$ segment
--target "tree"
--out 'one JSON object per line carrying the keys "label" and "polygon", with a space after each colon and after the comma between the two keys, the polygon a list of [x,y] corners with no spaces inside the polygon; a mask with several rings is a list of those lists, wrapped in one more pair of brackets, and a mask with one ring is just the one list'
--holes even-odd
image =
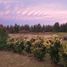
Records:
{"label": "tree", "polygon": [[37,33],[42,32],[67,32],[67,23],[63,24],[59,24],[59,22],[57,22],[53,25],[44,25],[42,26],[41,24],[31,25],[31,26],[27,24],[25,25],[21,25],[21,26],[16,24],[13,26],[14,25],[6,26],[0,25],[0,27],[4,27],[2,28],[7,29],[5,30],[9,33],[26,33],[33,32]]}
{"label": "tree", "polygon": [[53,31],[55,32],[59,32],[60,29],[59,24],[60,23],[56,22],[53,27]]}
{"label": "tree", "polygon": [[14,32],[17,33],[19,33],[20,26],[16,24],[15,24],[14,28]]}
{"label": "tree", "polygon": [[60,31],[63,32],[67,32],[67,23],[65,24],[61,24],[60,27]]}
{"label": "tree", "polygon": [[53,30],[52,26],[48,25],[47,24],[45,32],[52,32]]}

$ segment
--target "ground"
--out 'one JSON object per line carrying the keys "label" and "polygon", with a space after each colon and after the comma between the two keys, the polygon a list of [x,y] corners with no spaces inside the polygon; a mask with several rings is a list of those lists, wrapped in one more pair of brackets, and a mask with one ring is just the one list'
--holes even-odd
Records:
{"label": "ground", "polygon": [[57,66],[51,62],[49,55],[47,54],[44,61],[39,61],[35,60],[35,58],[27,56],[17,54],[10,52],[0,51],[0,67],[59,67]]}

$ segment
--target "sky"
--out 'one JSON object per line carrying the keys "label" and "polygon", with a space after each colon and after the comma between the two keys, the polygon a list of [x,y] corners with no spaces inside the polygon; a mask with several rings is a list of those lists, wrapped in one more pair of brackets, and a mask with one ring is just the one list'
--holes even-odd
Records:
{"label": "sky", "polygon": [[55,22],[59,22],[60,24],[65,23],[67,22],[67,0],[0,0],[0,24],[6,25],[21,24],[19,25],[23,24],[27,24],[32,25],[41,23],[39,24],[45,24],[46,25],[51,24],[51,25],[55,23]]}

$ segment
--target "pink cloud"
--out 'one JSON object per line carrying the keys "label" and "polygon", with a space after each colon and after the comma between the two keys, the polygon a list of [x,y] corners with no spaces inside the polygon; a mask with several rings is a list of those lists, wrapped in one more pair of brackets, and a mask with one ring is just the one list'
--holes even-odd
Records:
{"label": "pink cloud", "polygon": [[10,19],[14,19],[21,20],[19,19],[24,20],[22,19],[26,20],[27,18],[27,20],[34,19],[32,20],[37,19],[43,19],[43,20],[47,19],[54,20],[58,21],[65,22],[67,21],[67,10],[58,9],[54,10],[56,9],[45,8],[33,7],[28,8],[24,8],[18,7],[20,8],[15,7],[17,8],[13,10],[10,10],[9,8],[4,11],[0,11],[0,16],[1,18]]}

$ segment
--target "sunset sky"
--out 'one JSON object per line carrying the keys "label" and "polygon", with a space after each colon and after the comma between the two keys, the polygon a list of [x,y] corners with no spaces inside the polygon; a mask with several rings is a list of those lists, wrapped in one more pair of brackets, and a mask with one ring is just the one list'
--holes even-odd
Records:
{"label": "sunset sky", "polygon": [[9,24],[16,24],[14,23],[21,24],[31,24],[29,25],[35,24],[39,24],[37,23],[44,24],[54,24],[55,22],[59,22],[61,24],[62,23],[66,23],[67,21],[67,0],[0,0],[0,24],[8,25]]}

